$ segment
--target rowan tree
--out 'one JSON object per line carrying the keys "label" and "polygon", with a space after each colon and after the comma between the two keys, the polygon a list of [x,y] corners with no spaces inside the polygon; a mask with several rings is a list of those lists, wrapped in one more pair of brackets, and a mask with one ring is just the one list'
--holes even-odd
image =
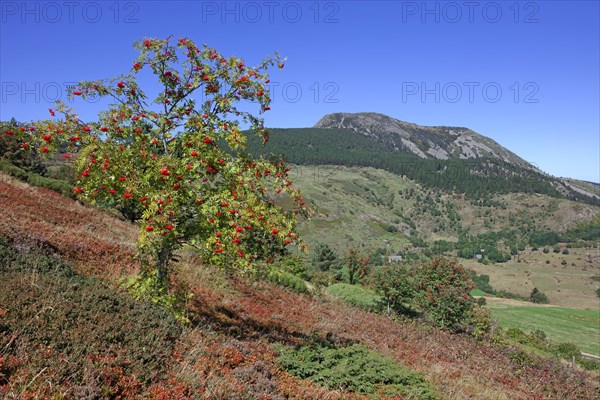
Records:
{"label": "rowan tree", "polygon": [[[69,151],[63,155],[76,163],[77,183],[73,190],[78,197],[92,204],[103,203],[127,211],[140,225],[138,251],[145,273],[155,272],[159,282],[165,283],[170,259],[175,251],[185,245],[195,246],[210,263],[234,269],[252,269],[278,251],[291,244],[301,245],[293,227],[302,204],[300,195],[292,186],[285,162],[253,158],[244,151],[246,138],[243,126],[267,142],[268,134],[259,115],[270,109],[268,68],[275,66],[283,68],[283,60],[277,55],[267,58],[255,67],[247,66],[241,58],[226,57],[208,46],[198,47],[188,37],[176,40],[170,37],[164,40],[147,38],[133,44],[139,55],[127,74],[115,79],[80,82],[70,90],[70,99],[105,98],[112,100],[95,121],[85,121],[63,102],[58,102],[55,109],[49,109],[52,119],[35,122],[19,132],[23,149],[33,149],[46,156],[53,155],[67,143]],[[140,72],[157,78],[160,90],[154,99],[137,83]],[[278,206],[277,197],[289,195],[296,201],[288,210]]]}

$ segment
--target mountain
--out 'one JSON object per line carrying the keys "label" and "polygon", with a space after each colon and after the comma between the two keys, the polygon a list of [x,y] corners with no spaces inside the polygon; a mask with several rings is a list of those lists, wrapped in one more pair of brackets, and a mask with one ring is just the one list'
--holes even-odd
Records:
{"label": "mountain", "polygon": [[454,193],[466,194],[472,198],[479,198],[508,193],[537,193],[559,198],[567,198],[597,205],[600,199],[594,186],[551,176],[517,156],[491,139],[465,128],[447,127],[425,127],[393,119],[384,115],[372,113],[346,114],[339,113],[326,115],[313,128],[270,128],[270,138],[268,146],[263,146],[262,141],[248,132],[248,151],[255,155],[283,157],[287,162],[298,165],[337,165],[349,167],[370,167],[384,170],[400,176],[404,176],[427,187]]}
{"label": "mountain", "polygon": [[327,128],[348,129],[364,135],[381,143],[391,150],[409,152],[423,158],[446,160],[452,158],[464,159],[495,158],[519,167],[536,168],[529,163],[491,139],[464,127],[434,126],[422,126],[412,123],[401,121],[382,114],[364,112],[366,113],[335,113],[326,115],[317,122],[314,128]]}

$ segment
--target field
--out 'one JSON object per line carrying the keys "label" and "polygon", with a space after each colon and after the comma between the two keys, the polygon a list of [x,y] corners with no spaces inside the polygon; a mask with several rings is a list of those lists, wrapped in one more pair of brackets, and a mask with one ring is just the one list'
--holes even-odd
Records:
{"label": "field", "polygon": [[600,275],[600,256],[597,249],[569,248],[569,254],[555,253],[551,250],[547,253],[543,253],[542,249],[535,251],[528,249],[520,254],[518,258],[514,257],[511,261],[505,263],[486,265],[469,260],[460,260],[463,265],[474,270],[479,274],[484,274],[490,276],[490,285],[497,290],[504,290],[528,297],[532,289],[536,287],[547,295],[550,304],[559,306],[585,310],[600,311],[600,301],[594,291],[600,286],[599,282],[592,277]]}
{"label": "field", "polygon": [[497,319],[503,327],[515,327],[527,332],[541,330],[545,332],[549,340],[559,342],[569,342],[577,344],[582,351],[591,354],[600,355],[600,310],[578,310],[570,308],[539,305],[528,304],[524,302],[511,301],[507,302],[503,299],[488,298],[487,304],[492,310],[493,317]]}

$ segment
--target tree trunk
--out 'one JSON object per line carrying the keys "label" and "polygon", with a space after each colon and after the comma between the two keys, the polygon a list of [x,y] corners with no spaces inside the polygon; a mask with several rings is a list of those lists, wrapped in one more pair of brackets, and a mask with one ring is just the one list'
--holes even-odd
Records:
{"label": "tree trunk", "polygon": [[171,252],[171,247],[167,245],[163,245],[161,249],[158,254],[158,259],[156,265],[157,277],[159,284],[164,285],[166,284],[167,274],[167,266],[170,258]]}

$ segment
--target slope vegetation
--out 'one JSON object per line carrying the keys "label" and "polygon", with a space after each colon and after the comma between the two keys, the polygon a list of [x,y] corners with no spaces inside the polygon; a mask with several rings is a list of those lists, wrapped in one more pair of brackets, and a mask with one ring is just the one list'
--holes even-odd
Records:
{"label": "slope vegetation", "polygon": [[[531,359],[525,363],[513,349],[481,343],[466,335],[446,333],[416,321],[396,321],[387,316],[351,307],[329,298],[298,294],[247,278],[230,276],[209,266],[200,265],[192,253],[182,253],[174,279],[186,285],[193,295],[188,304],[189,325],[178,325],[155,306],[135,303],[122,291],[114,278],[124,271],[136,270],[132,252],[135,228],[105,212],[88,208],[46,190],[31,187],[2,176],[2,248],[0,311],[0,393],[6,398],[141,398],[164,399],[204,398],[211,399],[365,399],[369,397],[338,388],[326,388],[290,375],[277,362],[278,347],[291,348],[319,343],[330,348],[343,348],[357,344],[386,356],[424,379],[434,396],[444,399],[530,399],[534,398],[591,399],[598,396],[599,385],[595,377],[552,361]],[[401,397],[379,392],[378,398],[415,398],[408,389]]]}

